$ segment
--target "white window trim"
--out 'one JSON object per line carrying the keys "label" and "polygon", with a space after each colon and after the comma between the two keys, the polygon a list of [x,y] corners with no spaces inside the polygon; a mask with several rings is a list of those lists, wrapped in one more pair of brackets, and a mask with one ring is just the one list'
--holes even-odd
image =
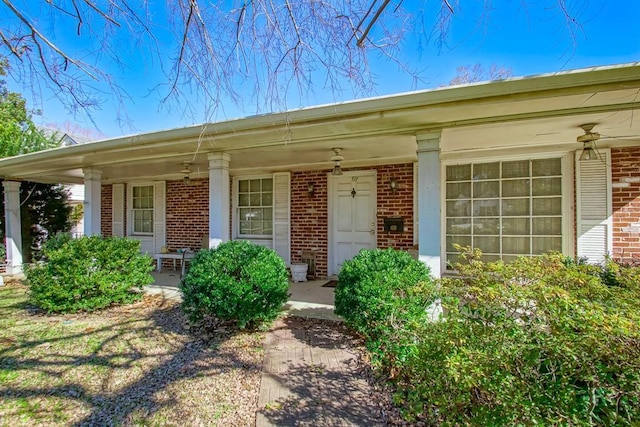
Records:
{"label": "white window trim", "polygon": [[466,157],[449,159],[441,161],[441,175],[440,179],[441,189],[441,228],[440,240],[441,272],[451,273],[454,271],[447,267],[446,250],[446,167],[458,164],[473,164],[491,162],[498,162],[522,160],[531,160],[555,158],[560,158],[562,171],[561,170],[562,187],[563,191],[562,200],[562,251],[565,255],[574,256],[575,250],[574,239],[574,223],[575,213],[573,207],[574,194],[573,185],[574,180],[573,151],[571,152],[551,152],[529,153],[525,155],[515,155],[491,156],[472,158]]}
{"label": "white window trim", "polygon": [[153,188],[154,212],[152,224],[152,229],[154,224],[156,220],[155,215],[155,208],[156,210],[155,201],[155,182],[151,181],[146,181],[142,182],[131,182],[127,183],[127,207],[126,211],[127,225],[127,236],[151,237],[155,236],[153,231],[148,233],[144,232],[134,232],[133,223],[133,187],[141,187],[150,186]]}
{"label": "white window trim", "polygon": [[[266,174],[234,176],[232,180],[233,184],[232,191],[232,240],[264,241],[273,242],[273,234],[265,235],[247,235],[239,233],[239,219],[238,215],[239,203],[238,204],[239,196],[239,181],[255,179],[270,179],[274,180],[274,173],[266,173]],[[274,220],[272,211],[272,228]],[[272,205],[272,210],[276,207]]]}

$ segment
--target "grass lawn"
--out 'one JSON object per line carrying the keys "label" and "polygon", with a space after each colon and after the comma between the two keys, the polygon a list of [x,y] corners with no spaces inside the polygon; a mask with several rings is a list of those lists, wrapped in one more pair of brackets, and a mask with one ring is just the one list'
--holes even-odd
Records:
{"label": "grass lawn", "polygon": [[215,335],[207,335],[201,331],[191,331],[177,304],[157,296],[147,296],[140,302],[129,306],[112,308],[91,314],[63,315],[48,315],[30,306],[27,301],[27,288],[17,283],[0,288],[0,426],[67,425],[183,425],[252,425],[254,421],[263,359],[262,332],[221,332]]}

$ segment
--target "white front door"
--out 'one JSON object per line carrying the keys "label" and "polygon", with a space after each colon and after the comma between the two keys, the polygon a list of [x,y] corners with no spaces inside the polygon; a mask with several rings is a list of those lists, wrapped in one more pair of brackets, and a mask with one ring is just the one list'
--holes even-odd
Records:
{"label": "white front door", "polygon": [[344,261],[351,259],[363,248],[372,249],[376,247],[376,176],[375,171],[357,171],[355,172],[346,172],[340,176],[329,175],[331,185],[330,206],[330,213],[331,217],[329,255],[330,261],[329,274],[338,274]]}

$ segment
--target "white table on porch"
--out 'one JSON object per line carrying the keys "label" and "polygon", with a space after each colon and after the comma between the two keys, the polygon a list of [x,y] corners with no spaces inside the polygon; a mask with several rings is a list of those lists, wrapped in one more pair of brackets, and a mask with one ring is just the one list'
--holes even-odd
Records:
{"label": "white table on porch", "polygon": [[195,252],[190,251],[183,253],[172,252],[164,253],[159,253],[155,254],[157,270],[158,273],[160,273],[162,269],[162,259],[169,259],[173,260],[173,266],[174,272],[176,269],[176,261],[180,259],[181,267],[181,277],[184,276],[185,270],[185,266],[186,262],[191,260],[195,257]]}

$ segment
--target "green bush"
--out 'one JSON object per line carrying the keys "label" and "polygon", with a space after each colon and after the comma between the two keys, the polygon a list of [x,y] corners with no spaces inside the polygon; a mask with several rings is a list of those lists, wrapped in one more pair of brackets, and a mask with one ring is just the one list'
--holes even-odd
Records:
{"label": "green bush", "polygon": [[449,425],[636,425],[640,422],[640,297],[637,284],[628,283],[629,278],[638,277],[639,269],[629,266],[596,267],[568,261],[558,254],[519,259],[512,263],[483,263],[476,253],[465,253],[467,263],[455,265],[461,276],[442,280],[440,289],[443,305],[447,314],[445,321],[422,324],[412,335],[423,337],[399,374],[396,402],[402,405],[408,419],[420,418],[428,424]]}
{"label": "green bush", "polygon": [[153,268],[150,256],[140,254],[140,242],[124,238],[91,236],[68,240],[60,245],[58,240],[45,247],[44,255],[48,261],[28,266],[25,270],[27,282],[30,287],[30,301],[47,312],[74,312],[82,310],[90,311],[106,307],[113,304],[130,303],[140,299],[143,295],[140,291],[143,286],[153,282],[150,272]]}
{"label": "green bush", "polygon": [[418,324],[428,321],[429,315],[427,310],[435,298],[435,287],[425,264],[412,258],[408,252],[391,249],[361,250],[353,259],[344,263],[338,277],[338,285],[335,291],[335,312],[343,317],[348,325],[364,335],[369,350],[373,353],[374,361],[394,370],[398,365],[402,364],[413,350],[417,339],[412,332]]}
{"label": "green bush", "polygon": [[219,319],[235,321],[242,328],[255,324],[274,320],[288,299],[288,276],[284,262],[274,251],[245,241],[232,241],[220,245],[214,249],[199,251],[191,263],[191,267],[181,283],[181,289],[183,296],[182,308],[192,323],[198,323],[210,315]]}
{"label": "green bush", "polygon": [[70,232],[59,232],[48,238],[44,243],[42,249],[43,254],[59,249],[66,244],[71,240],[72,240],[72,236]]}

